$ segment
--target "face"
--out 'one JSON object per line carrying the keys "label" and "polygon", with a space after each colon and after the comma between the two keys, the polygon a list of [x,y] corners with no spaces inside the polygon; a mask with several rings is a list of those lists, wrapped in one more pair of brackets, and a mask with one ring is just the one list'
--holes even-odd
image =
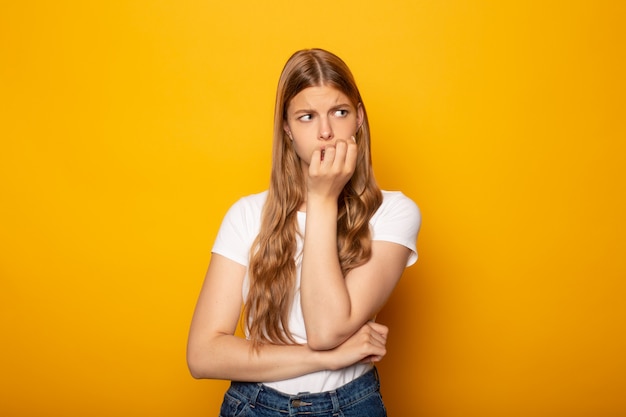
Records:
{"label": "face", "polygon": [[344,93],[333,87],[322,85],[307,88],[299,92],[290,102],[287,108],[287,114],[284,128],[293,142],[294,149],[303,163],[303,169],[308,169],[313,151],[335,144],[337,139],[351,140],[351,136],[355,135],[363,120],[363,111],[359,103],[356,108]]}

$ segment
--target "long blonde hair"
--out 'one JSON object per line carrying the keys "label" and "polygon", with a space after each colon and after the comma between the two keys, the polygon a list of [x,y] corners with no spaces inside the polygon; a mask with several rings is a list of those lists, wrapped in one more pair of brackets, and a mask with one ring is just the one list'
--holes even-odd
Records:
{"label": "long blonde hair", "polygon": [[291,344],[295,342],[288,329],[288,319],[293,298],[296,273],[295,262],[298,230],[297,213],[305,198],[305,181],[300,161],[284,128],[287,108],[292,98],[305,88],[324,85],[331,86],[344,93],[356,108],[359,104],[363,110],[363,122],[355,136],[358,147],[358,154],[355,172],[344,188],[338,200],[339,206],[337,225],[337,244],[340,263],[344,276],[351,270],[369,260],[371,253],[370,219],[382,202],[382,194],[375,181],[371,164],[370,135],[367,113],[354,79],[347,65],[336,55],[321,49],[310,49],[295,52],[286,63],[279,80],[275,108],[273,147],[273,159],[270,184],[267,199],[263,209],[261,228],[252,248],[249,271],[250,279],[250,288],[244,310],[244,323],[255,346],[265,343]]}

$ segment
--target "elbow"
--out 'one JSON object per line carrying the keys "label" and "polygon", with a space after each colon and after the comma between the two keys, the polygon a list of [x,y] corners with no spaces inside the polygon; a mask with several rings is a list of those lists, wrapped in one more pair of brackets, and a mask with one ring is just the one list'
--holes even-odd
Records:
{"label": "elbow", "polygon": [[207,376],[198,368],[191,365],[188,366],[191,376],[195,379],[207,379]]}
{"label": "elbow", "polygon": [[209,364],[196,364],[188,361],[188,368],[192,377],[195,379],[221,379],[217,375],[217,373],[212,370],[210,366],[206,366]]}
{"label": "elbow", "polygon": [[205,379],[201,373],[195,370],[190,367],[190,373],[193,378],[197,380],[204,379]]}
{"label": "elbow", "polygon": [[213,369],[211,361],[207,359],[206,355],[199,354],[192,351],[188,351],[187,356],[187,364],[189,371],[191,375],[194,379],[211,379],[215,378],[215,373]]}
{"label": "elbow", "polygon": [[224,346],[219,341],[220,337],[212,337],[210,338],[191,338],[187,345],[186,356],[186,360],[189,371],[192,377],[196,379],[229,379],[231,365],[233,360],[231,356],[227,353],[229,348]]}
{"label": "elbow", "polygon": [[333,349],[337,347],[343,343],[347,338],[340,335],[326,334],[316,332],[307,335],[307,344],[310,349],[316,351],[324,351]]}
{"label": "elbow", "polygon": [[198,364],[198,361],[194,360],[193,359],[188,357],[187,359],[187,363],[189,371],[191,375],[194,379],[204,379],[208,378],[207,374],[203,367]]}

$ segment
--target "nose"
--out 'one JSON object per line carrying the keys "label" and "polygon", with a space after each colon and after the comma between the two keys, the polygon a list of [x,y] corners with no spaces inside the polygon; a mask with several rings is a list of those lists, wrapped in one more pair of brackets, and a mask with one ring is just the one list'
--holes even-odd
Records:
{"label": "nose", "polygon": [[329,119],[327,118],[323,118],[322,116],[320,123],[319,138],[322,140],[329,140],[333,138],[333,132],[331,124]]}

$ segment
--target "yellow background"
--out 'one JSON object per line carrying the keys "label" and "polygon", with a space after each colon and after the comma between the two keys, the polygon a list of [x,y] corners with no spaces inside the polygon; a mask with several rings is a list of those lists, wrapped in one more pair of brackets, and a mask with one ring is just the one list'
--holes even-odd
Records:
{"label": "yellow background", "polygon": [[626,415],[626,335],[625,58],[624,3],[619,1],[328,1],[3,1],[0,7],[0,414],[4,416],[216,416],[225,381],[194,381],[188,374],[184,356],[188,325],[221,217],[238,197],[267,188],[274,93],[282,63],[297,49],[318,46],[338,53],[353,70],[369,110],[376,172],[382,188],[402,190],[422,207],[424,221],[419,240],[420,262],[408,270],[380,319],[391,327],[388,356],[380,366],[389,416],[470,417],[609,417]]}

